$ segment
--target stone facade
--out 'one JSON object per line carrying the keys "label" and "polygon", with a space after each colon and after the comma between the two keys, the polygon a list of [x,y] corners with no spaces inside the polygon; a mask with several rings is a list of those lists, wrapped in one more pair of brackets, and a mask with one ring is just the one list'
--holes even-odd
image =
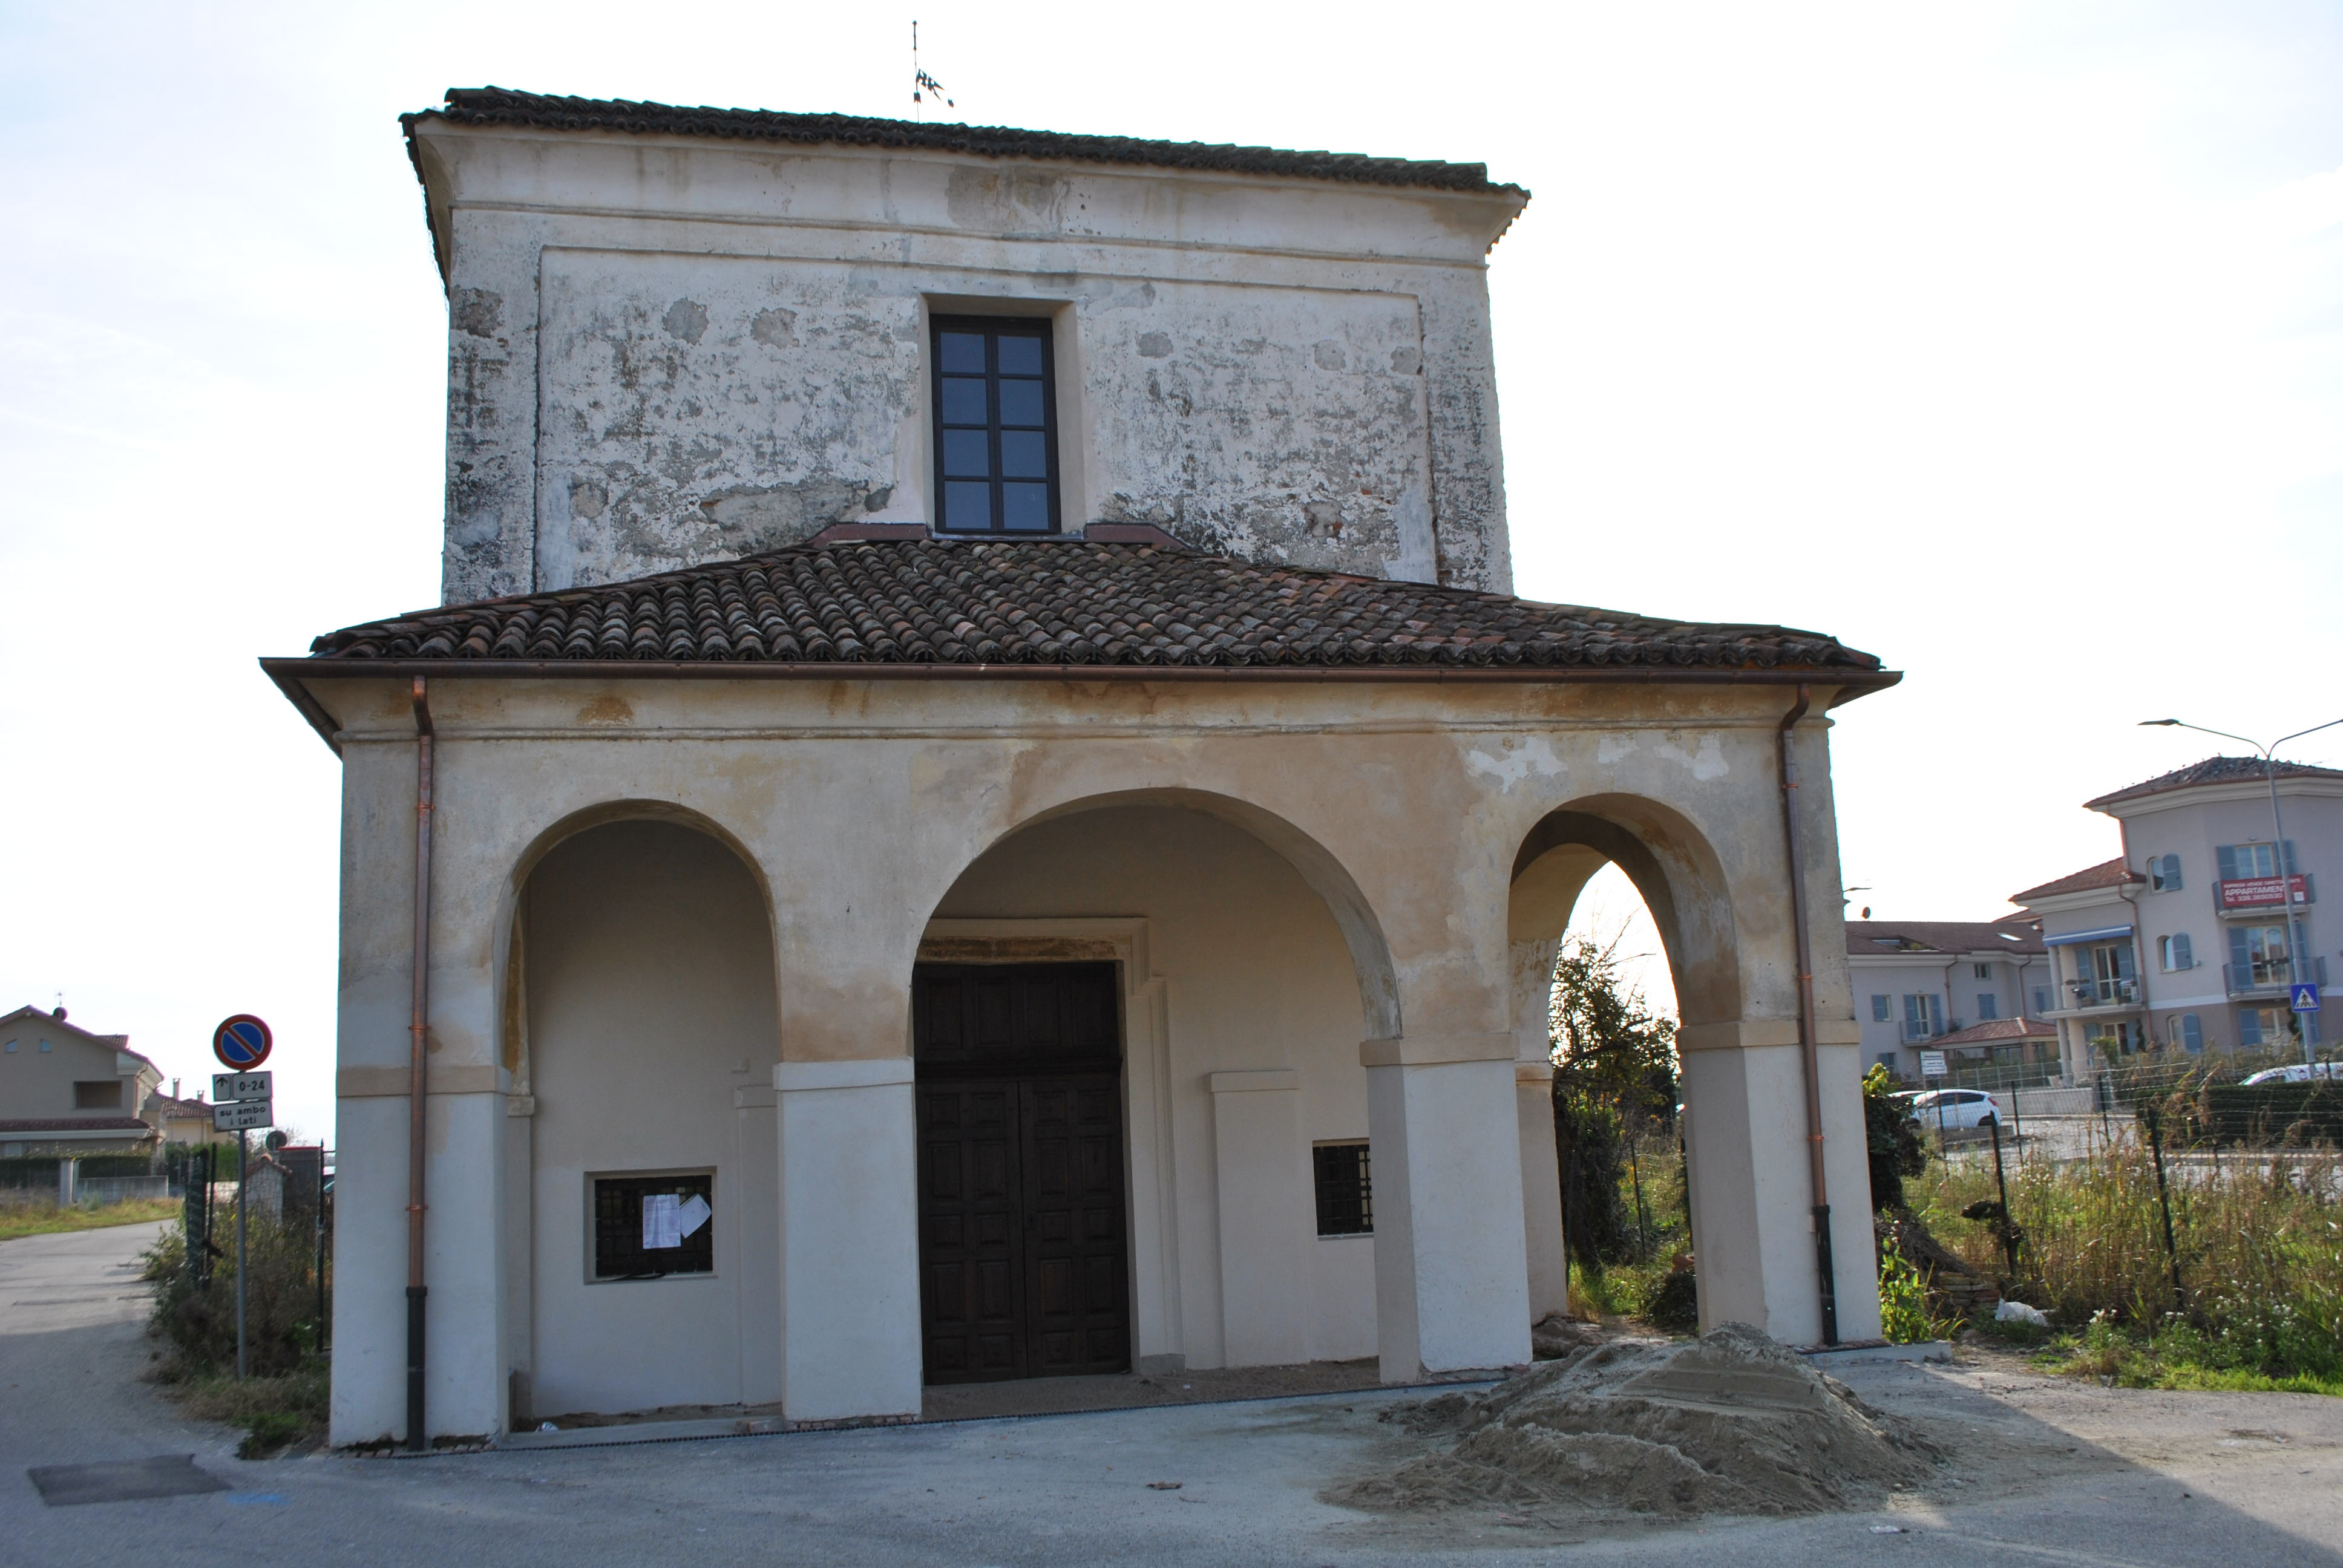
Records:
{"label": "stone facade", "polygon": [[936,314],[1041,316],[1053,325],[1063,523],[1149,522],[1197,547],[1260,560],[1503,591],[1511,589],[1485,272],[1487,253],[1527,198],[1510,186],[1455,191],[1221,172],[1007,159],[940,148],[882,149],[468,124],[433,113],[410,119],[450,302],[447,512],[442,592],[448,602],[617,580],[794,543],[837,521],[934,522],[928,320]]}

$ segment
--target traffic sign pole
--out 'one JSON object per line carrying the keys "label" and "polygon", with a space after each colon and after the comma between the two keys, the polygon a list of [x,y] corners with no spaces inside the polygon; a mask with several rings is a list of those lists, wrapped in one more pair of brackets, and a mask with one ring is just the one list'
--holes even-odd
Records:
{"label": "traffic sign pole", "polygon": [[236,1224],[237,1239],[237,1270],[236,1315],[236,1375],[239,1382],[247,1376],[246,1326],[247,1247],[246,1240],[247,1132],[240,1129],[237,1133],[239,1153]]}

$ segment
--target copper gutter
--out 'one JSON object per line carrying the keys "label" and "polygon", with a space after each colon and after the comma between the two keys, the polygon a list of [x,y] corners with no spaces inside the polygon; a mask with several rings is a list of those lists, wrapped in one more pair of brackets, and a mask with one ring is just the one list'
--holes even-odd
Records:
{"label": "copper gutter", "polygon": [[1825,1171],[1813,957],[1794,739],[1795,727],[1810,709],[1810,686],[1800,683],[1795,703],[1780,723],[1778,761],[1785,830],[1796,963],[1797,1023],[1805,1101],[1813,1222],[1815,1228],[1823,1345],[1839,1342],[1829,1201]]}
{"label": "copper gutter", "polygon": [[419,1452],[429,1445],[425,1417],[426,1276],[425,1244],[429,928],[434,735],[426,678],[418,674],[412,679],[411,699],[417,727],[417,831],[414,864],[410,1044],[407,1320],[407,1448]]}

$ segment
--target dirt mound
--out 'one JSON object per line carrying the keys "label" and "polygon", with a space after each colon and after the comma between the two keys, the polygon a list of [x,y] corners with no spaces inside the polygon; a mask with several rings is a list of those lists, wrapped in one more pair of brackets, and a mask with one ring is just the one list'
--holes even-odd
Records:
{"label": "dirt mound", "polygon": [[1937,1452],[1757,1330],[1731,1322],[1690,1343],[1613,1342],[1541,1365],[1472,1400],[1454,1392],[1392,1413],[1393,1422],[1421,1434],[1456,1432],[1453,1447],[1326,1493],[1327,1502],[1382,1511],[1423,1512],[1484,1505],[1678,1517],[1706,1513],[1778,1515],[1816,1513],[1867,1505],[1886,1489],[1917,1483],[1929,1474]]}

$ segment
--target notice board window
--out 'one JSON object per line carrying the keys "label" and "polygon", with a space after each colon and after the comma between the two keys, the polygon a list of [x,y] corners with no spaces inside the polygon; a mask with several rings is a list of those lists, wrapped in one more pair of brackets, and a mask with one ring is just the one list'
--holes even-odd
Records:
{"label": "notice board window", "polygon": [[1318,1235],[1324,1236],[1364,1235],[1373,1233],[1372,1192],[1368,1142],[1363,1141],[1319,1143],[1312,1150]]}
{"label": "notice board window", "polygon": [[713,1272],[713,1171],[602,1175],[591,1177],[593,1278],[598,1281],[635,1280]]}

